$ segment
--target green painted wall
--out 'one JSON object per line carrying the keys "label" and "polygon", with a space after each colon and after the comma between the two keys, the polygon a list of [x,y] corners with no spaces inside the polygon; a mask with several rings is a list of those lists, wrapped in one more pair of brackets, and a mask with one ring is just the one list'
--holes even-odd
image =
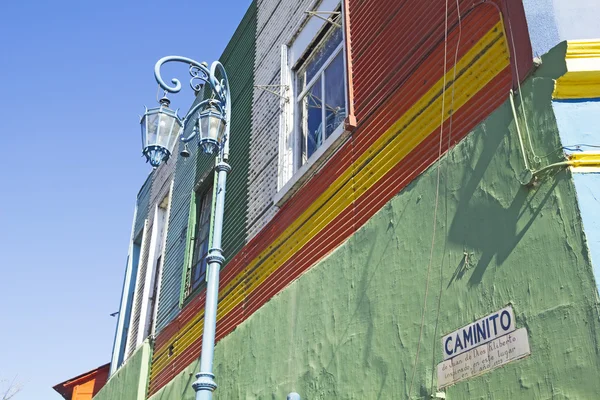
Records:
{"label": "green painted wall", "polygon": [[111,376],[109,380],[103,388],[94,396],[94,400],[141,400],[145,399],[148,380],[148,376],[151,354],[151,345],[147,339],[117,372]]}
{"label": "green painted wall", "polygon": [[[437,365],[442,359],[441,336],[512,303],[518,327],[528,328],[531,356],[448,388],[447,399],[594,399],[600,392],[600,327],[595,284],[583,233],[572,178],[568,170],[557,171],[533,188],[523,188],[515,178],[524,169],[513,118],[508,101],[442,159],[437,231],[432,266],[428,273],[433,225],[432,217],[436,195],[437,163],[388,203],[351,238],[270,301],[218,344],[215,355],[216,399],[282,399],[293,389],[305,399],[430,399]],[[538,155],[545,155],[542,165],[561,159],[560,144],[551,105],[552,79],[560,68],[552,68],[553,55],[543,60],[546,64],[523,88],[533,143]],[[194,399],[191,383],[198,363],[194,363],[150,399]],[[426,289],[428,293],[420,353],[416,362],[422,311]],[[412,373],[416,371],[412,395],[408,395]]]}

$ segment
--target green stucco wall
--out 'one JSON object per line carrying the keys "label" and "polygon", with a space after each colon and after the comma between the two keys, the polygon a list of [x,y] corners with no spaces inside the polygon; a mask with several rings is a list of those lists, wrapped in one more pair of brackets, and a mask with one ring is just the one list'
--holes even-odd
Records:
{"label": "green stucco wall", "polygon": [[146,391],[148,380],[148,376],[151,353],[151,346],[149,340],[146,340],[135,352],[120,369],[116,371],[105,385],[93,398],[95,400],[144,400],[146,396]]}
{"label": "green stucco wall", "polygon": [[[533,188],[521,187],[516,176],[524,169],[513,117],[508,101],[442,159],[437,229],[432,266],[428,273],[437,177],[437,163],[389,202],[352,237],[250,317],[217,345],[215,357],[216,399],[283,399],[292,390],[306,399],[427,399],[434,393],[436,366],[442,359],[441,336],[512,303],[518,326],[528,329],[531,356],[449,387],[446,399],[592,399],[600,397],[600,373],[598,299],[570,172],[557,170]],[[552,65],[543,67],[523,88],[533,145],[538,155],[547,155],[541,165],[561,159],[560,144],[551,105]],[[194,363],[150,399],[194,399],[191,383],[198,363]],[[418,363],[419,333],[426,287],[428,294]],[[408,394],[413,370],[415,374],[412,395]]]}

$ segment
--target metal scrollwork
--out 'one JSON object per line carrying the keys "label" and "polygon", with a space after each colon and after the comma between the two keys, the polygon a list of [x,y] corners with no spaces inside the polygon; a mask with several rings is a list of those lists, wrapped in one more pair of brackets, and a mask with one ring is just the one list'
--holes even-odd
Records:
{"label": "metal scrollwork", "polygon": [[[225,140],[222,144],[221,155],[222,159],[227,160],[229,153],[229,138],[230,128],[229,119],[231,115],[231,103],[229,85],[225,69],[222,64],[218,61],[213,62],[209,70],[208,64],[204,62],[200,63],[190,58],[179,56],[167,56],[160,59],[155,65],[154,72],[155,78],[160,87],[164,90],[171,93],[178,93],[181,89],[181,82],[176,78],[171,79],[172,86],[166,83],[162,77],[160,71],[162,65],[171,62],[181,62],[189,65],[190,81],[190,86],[195,92],[199,92],[206,83],[209,84],[213,93],[213,99],[206,99],[201,101],[189,110],[183,121],[184,127],[190,116],[205,107],[211,101],[218,100],[218,107],[223,114],[226,120],[226,129],[224,135]],[[181,141],[188,142],[193,139],[197,132],[193,131],[188,137],[182,137]],[[217,72],[220,78],[217,78]]]}
{"label": "metal scrollwork", "polygon": [[209,76],[210,72],[207,67],[207,63],[199,63],[196,61],[189,58],[178,56],[167,56],[160,59],[155,65],[154,72],[156,80],[161,87],[163,89],[171,93],[178,93],[181,89],[181,85],[180,81],[176,78],[171,79],[171,82],[175,85],[173,86],[168,85],[164,80],[161,75],[160,70],[163,64],[170,62],[180,62],[185,63],[190,65],[190,74],[192,74],[192,69],[197,70],[197,74],[203,73],[207,77]]}
{"label": "metal scrollwork", "polygon": [[[200,68],[193,64],[190,64],[189,71],[191,77],[190,82],[190,86],[195,92],[199,92],[207,81],[209,77],[205,70]],[[195,81],[200,81],[196,84]]]}

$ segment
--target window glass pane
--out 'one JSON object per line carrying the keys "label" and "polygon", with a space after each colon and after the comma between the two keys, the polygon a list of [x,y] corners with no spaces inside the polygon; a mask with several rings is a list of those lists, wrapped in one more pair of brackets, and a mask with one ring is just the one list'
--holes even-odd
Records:
{"label": "window glass pane", "polygon": [[305,87],[305,74],[304,70],[300,71],[296,74],[296,91],[294,96],[299,96],[304,89]]}
{"label": "window glass pane", "polygon": [[344,67],[343,52],[340,51],[334,59],[329,65],[325,71],[325,98],[324,96],[326,115],[326,137],[329,137],[332,132],[343,122],[346,116],[345,103],[345,72]]}
{"label": "window glass pane", "polygon": [[341,28],[337,28],[332,25],[330,25],[332,29],[323,40],[316,48],[306,62],[306,80],[307,82],[314,78],[319,70],[324,64],[330,56],[334,53],[338,46],[342,41],[342,37],[343,37]]}
{"label": "window glass pane", "polygon": [[166,114],[160,114],[160,121],[158,125],[160,129],[158,135],[158,140],[160,145],[172,151],[172,145],[174,142],[173,138],[174,138],[178,131],[177,129],[178,125],[174,117]]}
{"label": "window glass pane", "polygon": [[157,132],[158,118],[158,114],[151,114],[146,117],[147,129],[147,145],[153,145],[157,144]]}
{"label": "window glass pane", "polygon": [[322,143],[322,122],[321,79],[319,78],[302,100],[300,119],[303,135],[303,141],[306,147],[304,153],[306,159],[310,158],[311,156]]}
{"label": "window glass pane", "polygon": [[171,119],[167,114],[159,114],[158,133],[157,131],[158,136],[157,140],[159,145],[168,148],[168,143],[167,141],[169,132],[171,127],[170,120]]}

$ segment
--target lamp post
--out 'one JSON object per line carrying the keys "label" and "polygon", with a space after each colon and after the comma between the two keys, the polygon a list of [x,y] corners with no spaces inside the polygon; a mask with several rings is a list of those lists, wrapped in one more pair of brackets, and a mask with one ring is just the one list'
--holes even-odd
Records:
{"label": "lamp post", "polygon": [[[204,99],[193,106],[181,122],[181,127],[185,128],[193,116],[197,117],[191,135],[180,138],[185,144],[180,156],[189,157],[190,153],[187,143],[197,137],[198,148],[207,154],[216,154],[217,187],[212,240],[212,245],[207,256],[207,288],[200,365],[200,372],[196,374],[196,381],[191,385],[196,393],[196,400],[212,400],[212,392],[217,388],[212,371],[213,364],[220,269],[224,261],[221,245],[226,182],[227,173],[232,169],[228,163],[231,108],[230,93],[226,72],[222,64],[216,60],[209,69],[207,63],[200,63],[188,58],[177,56],[169,56],[161,59],[155,65],[155,78],[161,88],[170,93],[178,93],[181,89],[181,84],[178,79],[172,79],[173,86],[167,85],[160,75],[160,69],[163,64],[170,62],[180,62],[188,64],[191,77],[190,85],[196,94],[203,93],[205,84],[209,84],[211,95],[208,99]],[[168,150],[151,150],[147,153],[154,151],[164,156]]]}

